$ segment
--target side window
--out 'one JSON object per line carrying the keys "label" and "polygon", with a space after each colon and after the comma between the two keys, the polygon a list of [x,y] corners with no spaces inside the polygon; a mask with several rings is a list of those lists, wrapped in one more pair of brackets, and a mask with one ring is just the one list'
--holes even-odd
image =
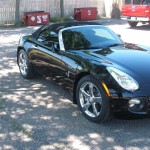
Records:
{"label": "side window", "polygon": [[42,43],[42,44],[51,48],[53,43],[56,42],[58,42],[58,36],[55,32],[47,30],[45,30],[41,32],[38,37],[37,40]]}
{"label": "side window", "polygon": [[125,0],[125,4],[131,4],[131,0]]}
{"label": "side window", "polygon": [[69,30],[65,30],[67,31],[63,31],[63,34],[62,32],[64,46],[66,50],[72,49],[72,44],[73,32]]}
{"label": "side window", "polygon": [[[141,4],[141,0],[133,0],[133,4],[136,5],[140,5]],[[125,0],[125,4],[132,4],[132,0]]]}
{"label": "side window", "polygon": [[140,5],[141,1],[142,0],[133,0],[133,4],[136,5]]}
{"label": "side window", "polygon": [[143,0],[142,3],[144,5],[150,5],[150,0]]}
{"label": "side window", "polygon": [[84,34],[83,35],[80,31],[76,31],[66,30],[65,31],[64,30],[62,34],[63,38],[64,46],[66,50],[76,50],[85,49],[89,48],[91,43],[88,41]]}

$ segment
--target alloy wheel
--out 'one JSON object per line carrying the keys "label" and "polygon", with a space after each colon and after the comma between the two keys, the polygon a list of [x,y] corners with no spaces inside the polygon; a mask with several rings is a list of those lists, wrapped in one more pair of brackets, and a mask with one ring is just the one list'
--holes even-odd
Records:
{"label": "alloy wheel", "polygon": [[27,62],[27,57],[24,51],[24,54],[22,51],[19,55],[19,67],[22,74],[25,75],[27,74],[28,67]]}
{"label": "alloy wheel", "polygon": [[79,99],[82,110],[86,114],[90,117],[94,118],[98,116],[101,112],[102,104],[102,99],[101,94],[97,86],[90,82],[84,82],[81,86],[79,92]]}

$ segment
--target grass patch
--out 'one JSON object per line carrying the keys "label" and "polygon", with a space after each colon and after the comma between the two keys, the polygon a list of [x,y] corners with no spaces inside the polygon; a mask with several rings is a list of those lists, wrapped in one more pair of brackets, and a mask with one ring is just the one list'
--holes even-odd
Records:
{"label": "grass patch", "polygon": [[4,122],[5,120],[5,123],[9,124],[13,129],[14,130],[20,132],[21,132],[29,138],[32,138],[31,134],[28,132],[26,127],[24,127],[16,121],[13,119],[8,115],[4,115],[1,117]]}
{"label": "grass patch", "polygon": [[20,124],[15,121],[13,121],[11,125],[12,125],[13,128],[17,131],[22,132],[30,138],[31,138],[31,135],[27,132],[25,128],[20,125]]}
{"label": "grass patch", "polygon": [[3,109],[4,107],[4,105],[2,99],[3,93],[0,93],[0,109]]}
{"label": "grass patch", "polygon": [[15,130],[20,131],[25,131],[25,129],[18,123],[14,121],[12,122],[12,126]]}

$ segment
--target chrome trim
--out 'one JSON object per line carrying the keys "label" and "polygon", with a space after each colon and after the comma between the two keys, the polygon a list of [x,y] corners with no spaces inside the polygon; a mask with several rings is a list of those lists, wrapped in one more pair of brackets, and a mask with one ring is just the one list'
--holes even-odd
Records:
{"label": "chrome trim", "polygon": [[[150,21],[150,19],[147,17],[140,17],[132,16],[134,17],[128,16],[121,16],[122,21],[123,20],[130,21],[136,21],[134,22],[141,21],[147,21],[145,22]],[[133,20],[133,18],[134,18],[134,19]]]}

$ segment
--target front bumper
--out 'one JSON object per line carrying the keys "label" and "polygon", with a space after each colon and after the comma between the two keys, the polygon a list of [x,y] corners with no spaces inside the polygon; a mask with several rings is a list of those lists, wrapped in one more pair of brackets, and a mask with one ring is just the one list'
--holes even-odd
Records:
{"label": "front bumper", "polygon": [[[116,92],[113,90],[111,91],[110,89],[111,94],[110,99],[110,103],[114,111],[127,111],[131,113],[138,114],[150,114],[150,84],[143,84],[139,90],[133,92],[125,91],[127,90]],[[136,102],[135,104],[130,102],[134,102],[134,101]],[[139,100],[139,103],[136,103],[138,102]]]}

